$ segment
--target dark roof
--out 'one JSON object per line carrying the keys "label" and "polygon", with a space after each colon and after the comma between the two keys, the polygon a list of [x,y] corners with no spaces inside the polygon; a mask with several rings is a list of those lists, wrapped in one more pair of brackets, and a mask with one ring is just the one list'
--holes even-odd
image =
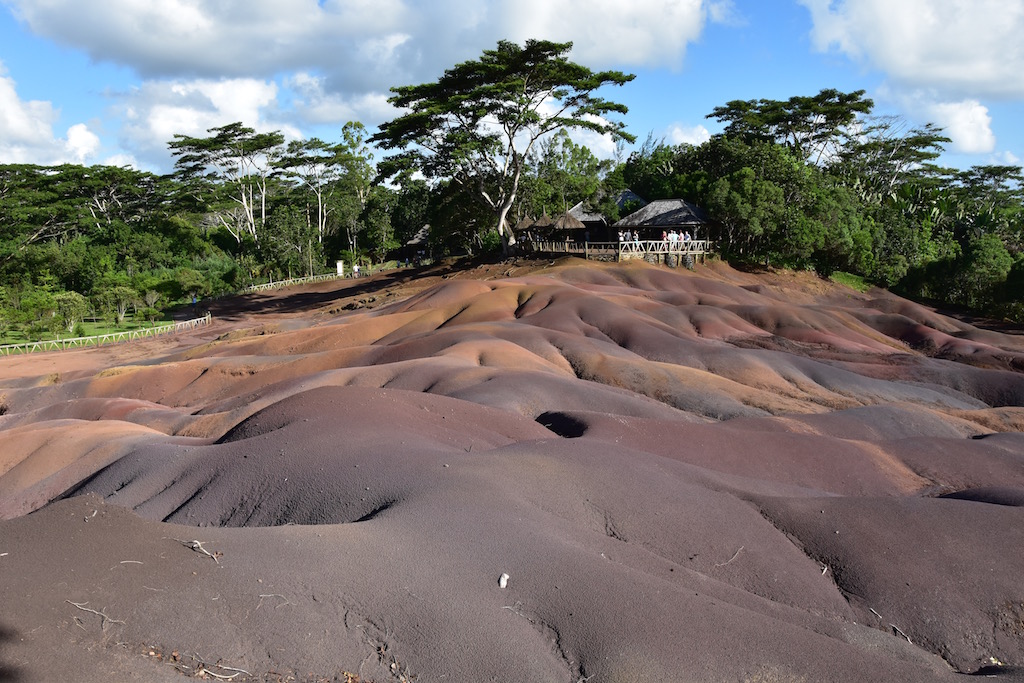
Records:
{"label": "dark roof", "polygon": [[671,199],[669,200],[657,200],[615,223],[613,227],[656,227],[667,228],[700,225],[708,223],[708,217],[700,207],[681,199]]}
{"label": "dark roof", "polygon": [[[604,215],[594,209],[594,204],[600,202],[603,196],[603,191],[599,191],[597,195],[589,202],[579,202],[567,212],[580,221],[594,225],[609,225]],[[630,189],[624,189],[615,195],[614,202],[620,210],[624,209],[627,203],[642,206],[648,204],[645,200]]]}
{"label": "dark roof", "polygon": [[585,206],[582,201],[570,209],[568,214],[574,218],[584,223],[607,224],[604,215],[588,206]]}
{"label": "dark roof", "polygon": [[645,207],[649,203],[630,189],[627,188],[623,190],[616,195],[615,202],[619,209],[624,208],[627,202],[635,203]]}
{"label": "dark roof", "polygon": [[414,246],[422,244],[428,240],[430,231],[430,224],[424,224],[411,239],[406,242],[406,246]]}

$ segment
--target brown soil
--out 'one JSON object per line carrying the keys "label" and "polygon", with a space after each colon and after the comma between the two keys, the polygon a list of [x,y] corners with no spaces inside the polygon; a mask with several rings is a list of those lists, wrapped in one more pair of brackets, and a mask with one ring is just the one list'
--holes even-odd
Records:
{"label": "brown soil", "polygon": [[0,681],[175,681],[185,678],[244,681],[935,681],[978,672],[1014,677],[1024,668],[1024,339],[875,290],[862,294],[802,272],[743,273],[716,262],[689,273],[640,264],[604,265],[570,260],[448,264],[210,302],[214,324],[185,334],[101,348],[0,359],[0,582]]}

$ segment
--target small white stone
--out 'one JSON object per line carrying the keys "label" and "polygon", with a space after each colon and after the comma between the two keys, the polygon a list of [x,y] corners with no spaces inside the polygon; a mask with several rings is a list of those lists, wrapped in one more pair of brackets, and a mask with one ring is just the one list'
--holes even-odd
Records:
{"label": "small white stone", "polygon": [[498,584],[500,588],[506,588],[508,584],[510,577],[507,573],[502,573],[499,579]]}

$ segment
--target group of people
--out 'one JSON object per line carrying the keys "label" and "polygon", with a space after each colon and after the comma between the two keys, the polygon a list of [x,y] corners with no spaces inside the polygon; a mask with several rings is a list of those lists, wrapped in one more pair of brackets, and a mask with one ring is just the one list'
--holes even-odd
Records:
{"label": "group of people", "polygon": [[[681,242],[684,247],[693,239],[689,231],[677,232],[674,228],[669,231],[663,231],[661,238],[664,249],[674,250],[679,247]],[[618,236],[619,242],[640,242],[640,236],[638,232],[626,230],[627,231],[619,231]]]}
{"label": "group of people", "polygon": [[693,239],[688,231],[680,233],[673,229],[668,232],[663,231],[662,236],[662,240],[668,249],[674,250],[681,241],[685,245]]}

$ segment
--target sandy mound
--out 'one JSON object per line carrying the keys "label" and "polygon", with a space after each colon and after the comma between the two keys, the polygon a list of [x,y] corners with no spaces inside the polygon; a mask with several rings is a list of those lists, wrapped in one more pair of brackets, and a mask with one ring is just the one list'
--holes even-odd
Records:
{"label": "sandy mound", "polygon": [[635,264],[607,267],[570,261],[555,265],[519,263],[402,273],[217,302],[215,326],[185,336],[122,347],[0,361],[0,518],[0,680],[180,680],[182,676],[238,680],[419,680],[666,681],[951,680],[966,671],[1012,675],[1024,665],[1024,441],[1024,346],[1021,337],[978,328],[879,291],[864,296],[803,274],[749,275],[717,263],[690,274]]}

